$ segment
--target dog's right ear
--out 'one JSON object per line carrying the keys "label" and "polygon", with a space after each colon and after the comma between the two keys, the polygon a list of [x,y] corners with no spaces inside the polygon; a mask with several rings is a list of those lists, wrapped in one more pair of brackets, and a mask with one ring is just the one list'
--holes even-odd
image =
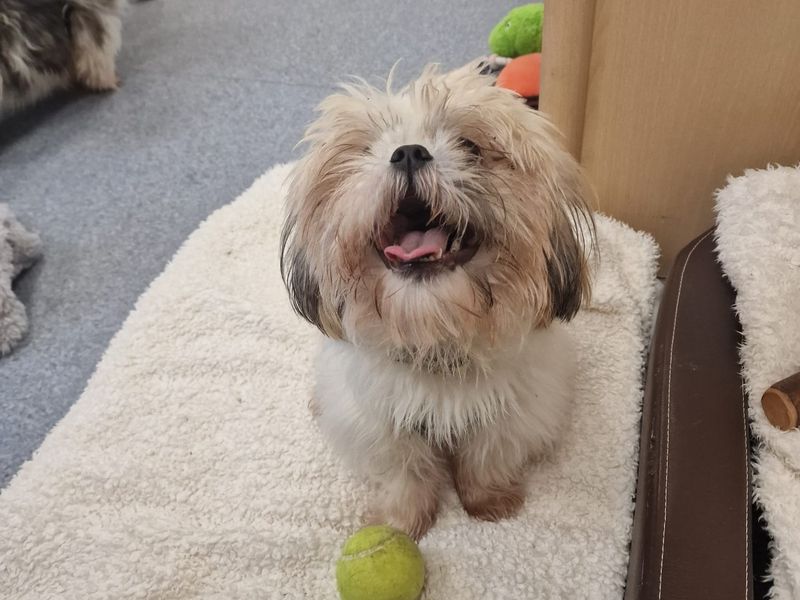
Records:
{"label": "dog's right ear", "polygon": [[342,338],[341,323],[341,317],[336,310],[331,316],[322,301],[319,284],[311,269],[304,250],[297,242],[294,233],[296,221],[291,214],[284,224],[281,236],[280,259],[281,276],[288,292],[291,304],[296,313],[318,328],[327,336],[335,338]]}
{"label": "dog's right ear", "polygon": [[289,295],[291,304],[296,313],[322,330],[322,325],[320,319],[320,292],[318,283],[312,274],[305,253],[302,248],[298,247],[293,238],[296,221],[293,215],[289,215],[284,224],[281,235],[280,258],[281,275]]}
{"label": "dog's right ear", "polygon": [[290,242],[292,235],[292,225],[287,221],[282,232],[281,241],[281,275],[289,295],[291,304],[295,312],[313,324],[320,328],[319,311],[320,293],[318,284],[311,274],[309,265],[303,251],[295,248]]}

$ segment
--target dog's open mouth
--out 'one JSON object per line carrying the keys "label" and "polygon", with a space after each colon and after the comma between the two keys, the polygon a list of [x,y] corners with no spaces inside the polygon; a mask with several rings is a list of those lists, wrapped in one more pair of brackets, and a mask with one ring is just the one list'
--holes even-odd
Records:
{"label": "dog's open mouth", "polygon": [[466,263],[473,258],[479,247],[479,240],[474,229],[470,226],[459,228],[449,225],[443,217],[439,216],[434,217],[427,202],[413,194],[408,194],[400,201],[397,209],[383,233],[377,249],[386,266],[398,272],[415,275],[430,274],[444,268],[453,268]]}

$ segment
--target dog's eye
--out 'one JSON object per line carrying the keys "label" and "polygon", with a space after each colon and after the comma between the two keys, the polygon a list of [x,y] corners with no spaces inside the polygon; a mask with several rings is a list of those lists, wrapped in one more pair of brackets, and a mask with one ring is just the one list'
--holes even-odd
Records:
{"label": "dog's eye", "polygon": [[473,155],[477,157],[481,154],[479,146],[471,140],[466,138],[460,138],[459,142],[460,142],[461,146]]}

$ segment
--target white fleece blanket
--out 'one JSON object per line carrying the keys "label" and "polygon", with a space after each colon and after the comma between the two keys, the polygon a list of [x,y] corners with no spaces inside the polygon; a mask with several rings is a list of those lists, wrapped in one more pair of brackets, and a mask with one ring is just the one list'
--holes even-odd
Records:
{"label": "white fleece blanket", "polygon": [[778,167],[757,171],[747,171],[743,176],[729,179],[727,186],[717,193],[717,244],[721,263],[737,294],[736,306],[745,339],[741,352],[753,430],[758,442],[754,450],[754,488],[756,498],[763,506],[768,528],[773,537],[771,572],[774,598],[793,600],[800,598],[800,430],[783,432],[771,426],[764,415],[760,400],[763,393],[773,383],[800,371],[800,168]]}
{"label": "white fleece blanket", "polygon": [[[316,330],[292,315],[278,272],[278,236],[286,165],[269,171],[235,202],[215,213],[196,231],[143,296],[111,344],[81,398],[0,497],[0,596],[18,598],[282,598],[322,600],[336,598],[333,567],[343,540],[358,527],[366,510],[367,486],[343,467],[321,438],[306,408],[312,383],[311,359],[318,340]],[[427,566],[426,599],[543,598],[619,599],[625,579],[638,443],[643,360],[654,295],[657,247],[650,238],[603,217],[597,221],[602,262],[597,274],[593,304],[569,325],[579,347],[581,371],[572,425],[557,454],[530,471],[528,502],[519,518],[495,525],[468,519],[451,493],[436,526],[421,543]]]}

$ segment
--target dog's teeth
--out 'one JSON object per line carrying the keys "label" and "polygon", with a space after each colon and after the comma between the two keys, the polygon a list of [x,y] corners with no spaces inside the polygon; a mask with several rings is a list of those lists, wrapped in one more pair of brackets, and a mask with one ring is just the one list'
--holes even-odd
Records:
{"label": "dog's teeth", "polygon": [[456,252],[460,250],[461,244],[461,239],[462,238],[458,237],[453,240],[453,241],[451,245],[451,252]]}
{"label": "dog's teeth", "polygon": [[441,250],[438,250],[436,253],[419,258],[417,262],[432,262],[437,261],[441,259],[443,254]]}

